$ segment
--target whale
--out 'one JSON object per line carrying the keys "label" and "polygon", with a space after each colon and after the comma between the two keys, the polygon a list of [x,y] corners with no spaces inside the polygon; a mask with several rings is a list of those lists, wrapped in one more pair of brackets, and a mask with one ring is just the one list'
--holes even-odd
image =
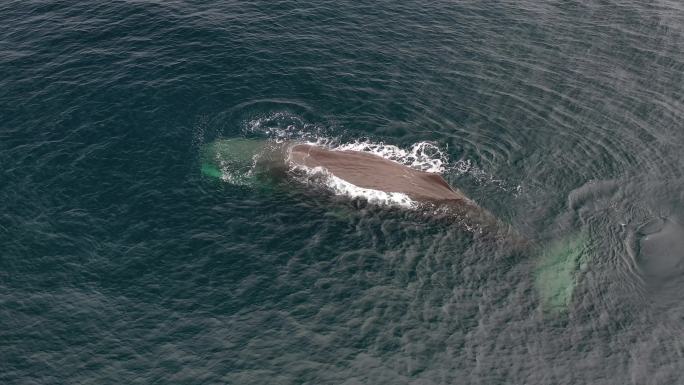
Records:
{"label": "whale", "polygon": [[293,175],[292,170],[305,170],[310,174],[321,174],[338,179],[353,187],[370,191],[391,194],[400,194],[408,198],[414,204],[440,208],[442,212],[459,218],[470,227],[485,228],[503,227],[497,218],[466,195],[459,189],[450,185],[440,173],[422,171],[369,152],[353,150],[342,150],[315,144],[292,141],[278,142],[256,139],[233,138],[217,140],[204,147],[201,170],[204,175],[222,179],[233,184],[252,186],[263,186],[276,179]]}
{"label": "whale", "polygon": [[[369,152],[331,148],[321,145],[292,141],[278,142],[260,139],[233,138],[216,140],[204,146],[201,157],[201,171],[205,176],[221,179],[232,184],[254,187],[268,185],[280,178],[294,177],[297,170],[304,170],[308,174],[321,174],[339,179],[356,188],[392,194],[402,194],[415,203],[441,209],[432,212],[439,212],[468,229],[477,229],[477,233],[498,240],[505,236],[512,250],[531,250],[534,246],[510,226],[479,205],[456,187],[450,185],[442,174],[423,171]],[[533,278],[543,309],[550,314],[560,314],[570,306],[574,290],[579,283],[579,277],[588,262],[587,246],[590,240],[587,234],[575,234],[570,237],[559,239],[546,245],[536,246],[538,257],[533,273]]]}

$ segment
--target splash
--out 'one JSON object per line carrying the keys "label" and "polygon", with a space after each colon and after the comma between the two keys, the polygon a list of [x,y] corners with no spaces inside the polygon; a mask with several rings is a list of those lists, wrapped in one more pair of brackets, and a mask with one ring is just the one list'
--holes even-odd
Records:
{"label": "splash", "polygon": [[279,143],[287,141],[316,141],[320,138],[326,137],[326,129],[322,126],[308,122],[303,118],[298,115],[285,111],[277,111],[265,115],[252,118],[242,122],[242,132],[245,137],[256,137],[270,140]]}
{"label": "splash", "polygon": [[360,187],[342,179],[328,172],[328,170],[322,167],[309,168],[301,165],[292,166],[293,175],[301,182],[307,184],[318,184],[328,188],[336,195],[352,198],[360,198],[372,204],[391,206],[396,206],[411,209],[415,208],[419,205],[407,195],[399,192],[388,192]]}

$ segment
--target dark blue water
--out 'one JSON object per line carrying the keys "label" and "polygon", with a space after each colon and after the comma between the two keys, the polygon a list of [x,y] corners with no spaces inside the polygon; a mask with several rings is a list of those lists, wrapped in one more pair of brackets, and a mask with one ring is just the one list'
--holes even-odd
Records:
{"label": "dark blue water", "polygon": [[[684,172],[684,7],[680,1],[584,1],[580,2],[358,1],[219,1],[9,1],[0,6],[0,384],[21,384],[674,384],[684,382]],[[531,241],[528,250],[512,252],[506,240],[477,236],[444,220],[304,189],[250,189],[204,178],[199,171],[200,148],[218,137],[328,137],[343,143],[358,141],[385,142],[405,149],[426,140],[443,150],[452,166],[444,177]],[[546,312],[533,278],[541,246],[578,232],[589,236],[570,302],[562,310]]]}

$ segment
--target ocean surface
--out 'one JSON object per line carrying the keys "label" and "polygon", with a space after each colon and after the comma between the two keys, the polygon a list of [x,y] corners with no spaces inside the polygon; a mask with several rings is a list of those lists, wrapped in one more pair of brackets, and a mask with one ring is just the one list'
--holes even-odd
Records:
{"label": "ocean surface", "polygon": [[[680,1],[383,1],[126,1],[4,0],[0,7],[0,384],[86,384],[684,384],[684,4]],[[290,181],[267,188],[241,185],[200,173],[202,148],[215,140],[231,138],[310,141],[395,154],[405,162],[418,150],[454,185],[528,241],[520,248],[504,236],[487,235],[447,218]],[[545,273],[546,259],[564,239],[580,239],[557,273]],[[543,281],[563,286],[550,295]]]}

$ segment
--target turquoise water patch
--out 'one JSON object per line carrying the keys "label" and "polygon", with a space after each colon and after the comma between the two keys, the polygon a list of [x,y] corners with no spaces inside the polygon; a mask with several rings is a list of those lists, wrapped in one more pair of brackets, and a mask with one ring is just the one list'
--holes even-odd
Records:
{"label": "turquoise water patch", "polygon": [[558,241],[545,246],[535,268],[534,280],[541,302],[544,312],[559,313],[567,310],[578,282],[578,274],[587,267],[587,247],[589,240],[587,234],[581,233]]}
{"label": "turquoise water patch", "polygon": [[231,139],[218,139],[204,146],[202,150],[201,159],[201,171],[203,175],[213,178],[218,178],[223,180],[232,184],[253,186],[258,180],[258,174],[257,165],[258,159],[265,149],[268,143],[266,140],[258,140],[239,138],[233,138]]}

